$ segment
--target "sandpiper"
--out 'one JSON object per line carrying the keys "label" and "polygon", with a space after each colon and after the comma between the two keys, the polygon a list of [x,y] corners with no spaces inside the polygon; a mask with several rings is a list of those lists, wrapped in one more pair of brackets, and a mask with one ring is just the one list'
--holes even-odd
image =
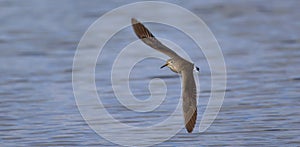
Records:
{"label": "sandpiper", "polygon": [[182,77],[182,87],[183,109],[185,121],[185,126],[188,132],[190,133],[192,132],[196,122],[197,116],[197,95],[195,82],[194,78],[193,71],[195,68],[198,72],[199,71],[198,67],[194,66],[194,64],[188,61],[181,57],[154,37],[154,36],[142,23],[138,21],[134,18],[131,19],[133,29],[135,33],[138,37],[140,39],[146,44],[155,49],[165,54],[171,58],[167,60],[167,61],[165,65],[161,66],[161,68],[168,66],[173,72],[178,73],[183,76]]}

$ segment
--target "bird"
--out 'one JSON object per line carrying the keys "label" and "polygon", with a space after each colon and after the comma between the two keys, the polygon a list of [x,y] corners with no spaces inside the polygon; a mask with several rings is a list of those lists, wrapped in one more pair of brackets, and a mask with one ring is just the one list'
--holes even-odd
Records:
{"label": "bird", "polygon": [[131,21],[133,29],[138,38],[140,39],[146,44],[156,50],[170,57],[163,66],[159,68],[169,67],[171,71],[175,72],[182,76],[182,87],[181,85],[182,91],[182,97],[183,101],[182,105],[184,117],[185,127],[188,133],[192,132],[195,126],[197,117],[197,93],[195,81],[193,73],[194,69],[195,70],[199,72],[199,67],[196,66],[192,63],[188,61],[180,56],[175,52],[163,44],[140,22],[136,19],[132,17]]}

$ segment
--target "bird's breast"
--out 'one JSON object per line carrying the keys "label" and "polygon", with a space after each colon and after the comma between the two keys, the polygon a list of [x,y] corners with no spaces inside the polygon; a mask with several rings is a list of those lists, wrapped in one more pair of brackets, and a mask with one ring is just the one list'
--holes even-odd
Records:
{"label": "bird's breast", "polygon": [[170,70],[176,73],[177,73],[179,72],[175,69],[170,67]]}

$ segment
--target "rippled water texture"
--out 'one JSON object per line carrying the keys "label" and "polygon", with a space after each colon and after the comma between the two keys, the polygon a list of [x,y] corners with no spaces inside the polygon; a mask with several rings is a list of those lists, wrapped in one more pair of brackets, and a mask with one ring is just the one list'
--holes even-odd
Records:
{"label": "rippled water texture", "polygon": [[[206,132],[189,134],[183,129],[175,136],[159,146],[227,146],[300,146],[300,69],[299,65],[300,61],[300,1],[296,0],[284,1],[277,0],[269,1],[254,0],[245,2],[236,0],[220,1],[213,0],[208,2],[185,2],[175,1],[175,3],[195,13],[205,21],[216,37],[222,49],[226,63],[228,80],[226,94],[222,108],[216,120]],[[0,4],[0,69],[1,73],[0,80],[0,146],[85,146],[116,145],[100,137],[86,124],[77,108],[72,89],[72,62],[78,42],[87,28],[99,17],[112,9],[128,3],[115,1],[62,1],[38,1],[30,0],[24,1],[2,0]],[[114,98],[109,77],[111,73],[106,69],[110,69],[114,58],[122,48],[132,41],[136,39],[130,28],[126,28],[110,40],[104,50],[105,56],[99,56],[96,69],[96,82],[98,93],[102,94],[101,98],[107,109],[114,117],[125,123],[135,126],[147,126],[161,121],[171,113],[178,101],[180,93],[180,77],[168,70],[158,69],[164,61],[153,59],[144,60],[135,66],[131,74],[131,89],[135,96],[145,100],[149,96],[148,85],[149,81],[154,78],[162,78],[168,85],[167,98],[161,107],[154,113],[144,114],[134,113],[124,107]],[[200,81],[199,112],[198,121],[205,108],[210,92],[210,71],[204,56],[188,38],[176,30],[162,25],[149,24],[154,34],[175,42],[188,52],[191,58],[201,68]],[[192,23],[187,25],[194,27]]]}

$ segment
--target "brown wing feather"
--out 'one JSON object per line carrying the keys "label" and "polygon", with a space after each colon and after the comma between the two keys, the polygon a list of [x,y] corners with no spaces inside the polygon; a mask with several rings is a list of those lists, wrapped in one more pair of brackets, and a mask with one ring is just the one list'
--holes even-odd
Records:
{"label": "brown wing feather", "polygon": [[151,32],[141,23],[134,18],[132,18],[131,23],[132,21],[132,26],[136,35],[137,35],[139,39],[141,39],[144,43],[157,50],[167,55],[172,58],[179,55],[176,54],[176,53],[164,45],[158,40],[157,40]]}
{"label": "brown wing feather", "polygon": [[141,23],[136,20],[137,19],[132,18],[132,24],[134,31],[138,37],[140,39],[154,37],[154,35]]}

